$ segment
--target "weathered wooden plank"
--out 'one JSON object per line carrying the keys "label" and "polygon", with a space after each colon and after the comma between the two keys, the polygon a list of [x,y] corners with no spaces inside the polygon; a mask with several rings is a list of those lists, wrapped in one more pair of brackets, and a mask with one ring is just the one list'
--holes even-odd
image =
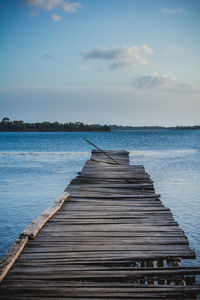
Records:
{"label": "weathered wooden plank", "polygon": [[124,169],[117,169],[109,168],[105,167],[107,168],[97,168],[93,169],[89,168],[85,168],[84,171],[79,172],[77,173],[78,175],[83,177],[88,175],[93,177],[94,176],[97,174],[102,175],[114,175],[119,177],[120,179],[121,175],[130,175],[141,177],[146,177],[150,178],[149,174],[144,171],[145,170],[139,169],[132,169],[128,168]]}
{"label": "weathered wooden plank", "polygon": [[[76,236],[89,237],[87,236],[94,237],[116,237],[114,236],[121,237],[129,237],[127,238],[136,237],[158,237],[161,239],[164,237],[175,237],[173,238],[185,237],[184,233],[182,232],[165,231],[161,232],[144,232],[124,231],[119,231],[121,232],[115,231],[103,231],[105,232],[99,231],[71,231],[60,230],[56,231],[48,231],[48,236],[51,237],[55,236],[62,237],[73,237],[71,236],[78,237]],[[41,232],[43,231],[39,232],[40,236],[47,236],[47,235],[46,231]]]}
{"label": "weathered wooden plank", "polygon": [[145,195],[155,195],[154,190],[148,190],[140,189],[142,190],[136,189],[138,190],[134,189],[135,190],[129,189],[111,188],[87,188],[81,187],[78,189],[73,187],[72,189],[71,187],[66,190],[70,193],[77,192],[89,193],[93,192],[92,193],[112,194],[120,194],[124,195],[128,194],[132,195],[134,190],[134,195],[143,195],[145,192]]}
{"label": "weathered wooden plank", "polygon": [[[111,293],[107,294],[108,295],[103,294],[103,296],[101,293],[95,294],[93,293],[88,295],[75,293],[71,295],[67,295],[69,294],[65,292],[59,292],[55,295],[49,295],[39,292],[34,292],[30,294],[30,293],[23,291],[19,295],[19,293],[15,295],[15,300],[24,300],[22,299],[28,300],[26,299],[33,300],[39,299],[48,300],[58,300],[58,294],[60,300],[64,300],[68,299],[73,300],[81,299],[87,300],[91,300],[91,296],[93,300],[112,299],[112,300],[133,299],[141,299],[139,300],[146,299],[158,299],[173,300],[192,299],[192,300],[196,299],[196,293],[192,292],[187,292],[173,293],[167,294],[169,293],[163,293],[157,294],[159,293],[153,293],[147,294],[147,292],[145,293],[130,293],[125,293],[121,294],[119,293],[111,296]],[[2,299],[7,300],[13,300],[13,296],[11,295],[7,295]]]}
{"label": "weathered wooden plank", "polygon": [[81,192],[71,191],[70,194],[73,197],[77,197],[82,198],[80,197],[95,198],[103,199],[105,198],[110,199],[108,198],[116,199],[120,198],[129,199],[127,198],[136,199],[144,199],[149,198],[147,199],[155,198],[155,199],[160,197],[160,194],[141,194],[137,195],[133,194],[128,195],[124,194],[114,194],[110,195],[105,193],[97,193],[90,191],[92,192]]}
{"label": "weathered wooden plank", "polygon": [[21,253],[23,250],[28,240],[28,237],[19,237],[14,243],[8,251],[3,257],[0,262],[0,280],[1,282],[6,275]]}
{"label": "weathered wooden plank", "polygon": [[80,172],[77,173],[80,174],[84,175],[85,174],[104,173],[104,174],[109,172],[110,173],[114,173],[119,175],[123,173],[138,174],[148,174],[145,171],[145,169],[137,168],[138,169],[134,168],[134,169],[127,166],[126,168],[120,168],[106,167],[96,168],[98,167],[92,168],[85,168]]}
{"label": "weathered wooden plank", "polygon": [[169,231],[180,233],[184,231],[178,226],[148,226],[140,225],[134,226],[131,224],[105,224],[107,225],[102,224],[98,224],[92,225],[94,224],[88,225],[90,224],[84,225],[72,225],[64,226],[57,224],[53,224],[53,226],[49,223],[43,228],[43,232],[46,231],[55,231],[59,230],[70,231],[105,231],[103,232],[110,231],[122,231],[143,232],[154,232],[152,231],[161,232],[171,232]]}
{"label": "weathered wooden plank", "polygon": [[63,206],[62,211],[59,211],[59,215],[71,216],[76,216],[77,218],[80,216],[86,216],[91,217],[95,216],[95,215],[100,217],[101,218],[107,216],[110,218],[112,216],[113,218],[118,217],[128,217],[128,216],[137,218],[138,217],[144,216],[151,217],[158,217],[160,216],[168,218],[168,217],[172,217],[172,214],[170,210],[169,209],[163,210],[139,210],[138,208],[138,211],[134,210],[120,210],[112,211],[112,215],[110,211],[102,210],[101,211],[93,210],[87,211],[89,210],[80,210],[82,211],[76,210],[70,210],[68,211],[65,206]]}
{"label": "weathered wooden plank", "polygon": [[178,225],[178,223],[174,221],[165,221],[161,220],[161,221],[153,220],[148,222],[147,220],[135,220],[135,223],[133,219],[88,219],[60,219],[56,218],[49,221],[49,224],[54,223],[52,224],[65,225],[76,225],[99,224],[131,224],[135,226],[139,224],[143,224],[146,226],[150,226],[154,225],[161,226],[169,226]]}
{"label": "weathered wooden plank", "polygon": [[148,237],[150,236],[143,237],[137,236],[127,237],[119,236],[121,237],[116,236],[112,237],[110,236],[106,237],[106,236],[101,237],[91,236],[60,236],[62,237],[56,236],[45,236],[40,235],[42,236],[37,236],[37,239],[29,241],[30,245],[31,244],[45,243],[47,246],[49,242],[58,244],[61,243],[65,244],[66,242],[75,243],[80,243],[80,244],[84,242],[89,243],[103,243],[101,242],[116,244],[116,243],[123,244],[131,243],[138,244],[169,244],[167,245],[174,244],[188,244],[188,239],[184,237],[186,236],[179,237],[171,236],[173,237],[163,236],[161,240],[160,237]]}
{"label": "weathered wooden plank", "polygon": [[93,207],[95,205],[108,205],[113,206],[111,205],[117,206],[115,205],[125,206],[129,205],[130,206],[155,206],[159,207],[160,206],[164,207],[160,200],[153,199],[153,200],[130,200],[131,199],[126,200],[116,199],[118,200],[112,199],[102,199],[100,200],[96,198],[71,198],[71,196],[68,202],[69,203],[82,205],[91,205],[92,203]]}
{"label": "weathered wooden plank", "polygon": [[83,186],[89,188],[96,188],[94,187],[101,188],[99,187],[106,188],[114,188],[127,189],[148,188],[152,188],[153,186],[153,184],[151,183],[134,183],[136,184],[128,183],[120,184],[116,183],[112,183],[106,182],[108,183],[89,184],[90,183],[82,185],[76,184],[72,181],[70,185],[71,188],[78,188]]}
{"label": "weathered wooden plank", "polygon": [[67,210],[65,210],[61,211],[56,217],[77,218],[124,218],[141,219],[145,219],[143,218],[157,220],[157,219],[168,220],[175,220],[170,212],[171,211],[160,211],[156,210],[152,211],[150,210],[144,211],[146,210],[135,212],[137,211],[130,211],[130,212],[126,210],[121,212],[118,210],[112,212],[104,210],[99,211],[95,211],[95,207],[94,210],[88,211],[81,211],[77,210],[73,211],[72,210],[66,213],[66,214],[63,212]]}
{"label": "weathered wooden plank", "polygon": [[[105,150],[104,151],[109,153],[113,155],[124,155],[128,157],[129,152],[125,150],[122,149],[114,150],[107,149]],[[93,149],[92,151],[92,155],[96,154],[100,154],[101,156],[101,152],[97,151],[99,150]]]}
{"label": "weathered wooden plank", "polygon": [[143,206],[137,205],[139,206],[134,205],[130,206],[131,205],[119,205],[115,206],[114,204],[112,205],[89,205],[82,203],[81,204],[77,203],[78,204],[70,202],[66,207],[67,210],[70,211],[93,211],[93,210],[100,211],[105,211],[109,212],[109,211],[113,212],[118,211],[124,212],[123,211],[163,211],[169,211],[169,209],[166,209],[164,206],[160,205],[152,205],[148,206],[148,205]]}
{"label": "weathered wooden plank", "polygon": [[[98,271],[98,275],[104,274],[113,275],[117,276],[119,273],[119,277],[122,275],[130,275],[137,276],[137,274],[140,276],[166,276],[170,275],[171,277],[177,275],[189,275],[200,274],[200,267],[174,267],[164,268],[166,267],[160,268],[142,267],[122,266],[124,267],[113,265],[104,265],[86,264],[66,265],[60,266],[59,264],[50,266],[48,265],[34,265],[31,261],[26,263],[17,263],[16,268],[10,271],[10,274],[14,274],[19,273],[23,274],[24,273],[30,274],[34,272],[41,273],[53,272],[61,273],[65,272],[70,275],[79,275],[78,271],[79,272],[83,272],[86,276],[90,275],[88,272],[92,271],[91,275],[93,275],[92,278],[95,274],[94,271]],[[48,260],[44,261],[48,263]],[[67,272],[71,271],[71,273]],[[119,272],[117,275],[117,271]]]}
{"label": "weathered wooden plank", "polygon": [[37,234],[46,223],[62,206],[66,200],[69,196],[69,193],[65,192],[63,192],[54,202],[50,207],[46,210],[29,225],[28,225],[22,233],[21,232],[22,236],[27,236],[34,239]]}
{"label": "weathered wooden plank", "polygon": [[83,265],[78,265],[76,266],[31,266],[16,266],[15,270],[11,270],[10,273],[14,277],[27,275],[28,278],[39,276],[46,276],[50,275],[50,277],[56,278],[59,276],[60,280],[69,278],[67,279],[81,278],[86,279],[84,278],[89,278],[118,277],[116,278],[130,277],[133,279],[146,277],[157,277],[161,276],[162,278],[167,277],[172,277],[179,275],[189,275],[200,274],[200,268],[161,268],[157,269],[153,268],[114,268],[91,266],[87,267]]}
{"label": "weathered wooden plank", "polygon": [[[121,289],[125,291],[128,288],[137,289],[140,293],[143,289],[143,291],[151,291],[156,290],[157,292],[170,290],[171,291],[178,290],[182,291],[187,290],[195,291],[199,289],[199,287],[197,286],[191,285],[185,286],[179,285],[175,286],[171,285],[156,285],[150,284],[146,285],[141,283],[129,282],[121,282],[123,281],[115,282],[117,281],[109,282],[105,282],[97,281],[97,282],[89,280],[84,282],[72,280],[73,281],[53,280],[50,281],[46,280],[43,281],[39,280],[31,280],[27,279],[26,281],[27,285],[27,288],[33,287],[35,289],[36,286],[44,288],[53,287],[64,287],[68,288],[75,287],[79,288],[83,287],[88,288],[107,288],[109,291],[109,288],[114,288],[116,287]],[[11,282],[8,278],[2,283],[2,287],[7,287],[9,283],[11,288],[19,288],[23,287],[24,282],[21,281],[17,279],[15,279]]]}
{"label": "weathered wooden plank", "polygon": [[94,251],[76,252],[76,251],[68,253],[69,252],[51,252],[47,253],[43,252],[37,253],[25,253],[21,254],[23,259],[34,259],[47,258],[52,259],[56,258],[70,260],[68,261],[84,260],[84,261],[88,260],[92,261],[93,260],[97,260],[102,261],[107,260],[120,260],[122,261],[127,259],[131,260],[150,259],[156,259],[160,258],[169,259],[173,257],[186,258],[184,259],[195,258],[195,251],[183,251],[179,250],[175,251],[171,250],[165,251],[115,251],[100,251],[96,252]]}
{"label": "weathered wooden plank", "polygon": [[112,244],[98,243],[97,245],[93,244],[84,243],[80,244],[65,244],[64,246],[52,244],[48,243],[48,245],[40,244],[35,244],[27,245],[23,252],[24,253],[40,253],[45,252],[43,253],[68,252],[82,252],[86,251],[90,252],[91,251],[95,252],[106,251],[113,251],[111,252],[118,251],[175,251],[173,252],[180,251],[190,251],[190,247],[187,245],[158,245],[148,244],[144,245],[128,244]]}
{"label": "weathered wooden plank", "polygon": [[139,208],[132,206],[133,207],[125,206],[123,208],[119,206],[117,206],[111,205],[113,206],[97,206],[91,207],[93,206],[88,206],[84,205],[84,206],[79,205],[76,206],[71,203],[66,206],[63,206],[63,211],[67,210],[70,214],[70,211],[74,211],[72,212],[79,211],[88,211],[88,212],[92,211],[96,212],[103,211],[109,213],[110,211],[114,213],[117,212],[137,212],[135,213],[144,212],[170,212],[170,209],[161,206],[151,207],[137,207]]}
{"label": "weathered wooden plank", "polygon": [[95,178],[95,180],[98,179],[111,179],[113,180],[120,179],[118,180],[127,179],[138,181],[145,180],[149,180],[149,175],[141,174],[127,174],[125,173],[123,174],[109,173],[107,175],[106,171],[105,173],[101,173],[91,174],[82,174],[78,176],[77,175],[77,179],[90,179]]}
{"label": "weathered wooden plank", "polygon": [[[27,296],[29,300],[32,300],[41,299],[40,295],[35,295],[33,296],[29,294],[26,293],[28,292],[23,292],[23,294],[21,294],[15,295],[15,300],[23,300],[23,299],[27,300]],[[195,298],[194,299],[195,296],[185,298],[186,296],[185,292],[181,297],[180,295],[178,299],[177,297],[177,293],[173,298],[171,295],[170,299],[169,298],[168,296],[167,298],[162,295],[162,299],[169,300],[174,300],[180,299],[182,300],[184,294],[184,299],[190,299],[194,300]],[[63,295],[59,295],[59,299],[62,300],[70,299],[71,300],[83,299],[83,296],[73,296],[71,295],[68,299],[65,293]],[[126,298],[123,298],[124,299],[150,299],[150,297],[147,298],[144,293],[140,298],[139,298],[138,294],[134,297],[132,294],[131,298],[125,294]],[[58,295],[54,296],[52,296],[42,295],[42,299],[45,300],[58,300]],[[98,296],[92,295],[92,299],[95,300],[109,299],[110,298],[100,295]],[[7,300],[13,300],[13,296],[11,295],[7,295],[2,299]],[[111,298],[110,299],[114,300],[121,300],[122,298],[116,296]],[[89,296],[84,296],[84,300],[91,300],[91,295]],[[156,298],[157,297],[153,296],[154,298],[151,297],[151,299],[161,299],[160,296]]]}
{"label": "weathered wooden plank", "polygon": [[[84,294],[97,292],[105,294],[109,296],[112,296],[108,294],[110,293],[115,294],[121,293],[121,297],[127,293],[131,293],[131,292],[135,294],[144,293],[146,289],[149,293],[154,293],[167,292],[171,293],[185,291],[189,290],[190,291],[199,291],[199,287],[195,286],[186,287],[180,286],[166,287],[162,287],[156,288],[156,286],[152,287],[143,287],[135,286],[123,288],[115,286],[112,289],[112,285],[111,282],[109,287],[103,286],[99,287],[91,286],[93,287],[87,286],[83,286],[83,283],[80,287],[80,283],[79,282],[79,286],[71,286],[73,287],[68,286],[64,287],[60,287],[60,293],[65,292],[65,293],[73,295],[73,291],[79,292],[83,292]],[[53,294],[58,291],[57,289],[49,286],[49,290],[45,288],[44,292],[46,292],[46,294]],[[32,291],[34,291],[33,288]]]}
{"label": "weathered wooden plank", "polygon": [[[106,291],[94,290],[92,289],[80,291],[75,288],[70,291],[64,288],[58,290],[53,288],[49,290],[43,290],[35,291],[32,289],[18,290],[15,295],[15,299],[19,300],[24,299],[40,299],[49,300],[68,299],[73,300],[78,299],[82,299],[86,300],[91,299],[95,300],[104,299],[120,300],[129,299],[163,299],[167,300],[188,299],[195,299],[194,293],[197,293],[197,288],[196,290],[188,290],[168,292],[154,292],[144,291],[140,292],[135,289],[130,292],[121,290],[121,292],[116,292],[111,289],[109,289]],[[9,294],[3,297],[7,300],[13,299],[9,292]],[[188,295],[189,291],[194,294]]]}
{"label": "weathered wooden plank", "polygon": [[117,178],[113,179],[111,178],[107,179],[97,178],[86,178],[82,177],[84,178],[77,178],[73,180],[72,181],[73,184],[78,184],[82,185],[87,183],[88,184],[97,184],[102,183],[100,184],[107,183],[114,183],[121,184],[119,183],[125,184],[129,183],[130,184],[146,184],[144,183],[152,184],[153,182],[152,180],[148,179],[141,179],[143,180],[137,179],[138,180],[130,179],[121,179]]}
{"label": "weathered wooden plank", "polygon": [[159,218],[155,220],[151,218],[125,218],[112,218],[112,219],[108,217],[106,218],[88,218],[87,216],[80,218],[66,217],[64,218],[59,216],[49,221],[49,224],[53,223],[52,222],[60,224],[75,224],[73,225],[80,224],[92,224],[90,223],[97,224],[104,224],[102,223],[109,224],[107,223],[114,224],[126,224],[139,225],[143,224],[147,226],[152,225],[164,226],[165,225],[177,225],[179,224],[172,219],[163,219]]}

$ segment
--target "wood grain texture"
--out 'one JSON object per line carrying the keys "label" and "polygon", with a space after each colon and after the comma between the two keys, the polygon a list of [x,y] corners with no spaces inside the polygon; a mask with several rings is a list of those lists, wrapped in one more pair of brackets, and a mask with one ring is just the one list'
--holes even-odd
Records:
{"label": "wood grain texture", "polygon": [[8,251],[3,257],[0,262],[0,280],[1,282],[6,275],[21,253],[25,246],[28,240],[28,237],[19,237],[14,243]]}
{"label": "wood grain texture", "polygon": [[30,225],[29,224],[21,234],[23,236],[27,236],[30,238],[35,238],[38,233],[41,229],[47,222],[62,206],[66,200],[69,196],[69,193],[65,192],[63,192],[53,203],[52,205],[39,216],[34,220],[32,221]]}
{"label": "wood grain texture", "polygon": [[[160,195],[155,193],[153,183],[142,165],[129,165],[129,155],[127,151],[119,150],[104,150],[120,164],[116,164],[111,159],[100,152],[95,150],[77,177],[73,179],[65,191],[50,208],[32,222],[24,231],[21,236],[27,243],[17,260],[2,282],[0,294],[3,299],[71,299],[110,299],[114,300],[131,299],[194,299],[199,291],[199,285],[185,285],[194,281],[195,275],[200,274],[200,267],[181,267],[180,260],[195,258],[195,252],[190,248],[188,240],[169,209],[164,206],[160,199]],[[176,260],[180,261],[177,265],[169,262]],[[34,238],[27,242],[28,237]]]}
{"label": "wood grain texture", "polygon": [[34,238],[41,229],[52,216],[60,209],[64,202],[69,196],[69,193],[65,192],[59,196],[49,208],[38,217],[22,232],[20,236],[14,243],[8,251],[3,257],[1,260],[0,265],[0,281],[2,281],[23,250],[29,238]]}

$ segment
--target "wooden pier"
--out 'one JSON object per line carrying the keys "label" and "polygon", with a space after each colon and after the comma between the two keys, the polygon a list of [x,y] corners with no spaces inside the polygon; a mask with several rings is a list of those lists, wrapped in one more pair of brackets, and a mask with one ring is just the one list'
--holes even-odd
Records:
{"label": "wooden pier", "polygon": [[92,151],[91,159],[87,161],[83,169],[51,207],[27,227],[16,242],[2,259],[1,266],[1,282],[0,299],[42,299],[47,300],[68,299],[72,300],[83,299],[105,299],[196,299],[200,290],[200,286],[195,283],[195,275],[200,274],[200,267],[185,267],[181,266],[182,259],[195,259],[195,252],[190,248],[187,237],[174,219],[170,209],[165,207],[162,203],[159,195],[155,193],[153,183],[142,165],[129,165],[129,152],[122,151],[106,151],[118,164],[99,151]]}

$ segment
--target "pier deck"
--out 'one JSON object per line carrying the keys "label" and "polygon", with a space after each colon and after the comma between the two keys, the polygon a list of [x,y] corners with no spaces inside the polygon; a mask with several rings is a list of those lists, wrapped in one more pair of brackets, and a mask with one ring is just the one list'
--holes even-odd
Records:
{"label": "pier deck", "polygon": [[[106,151],[120,164],[115,164],[101,152],[93,151],[91,157],[76,178],[72,180],[66,191],[70,195],[60,209],[52,216],[41,230],[34,228],[35,234],[31,233],[32,226],[23,232],[20,239],[27,239],[22,246],[20,255],[1,283],[0,299],[96,299],[194,299],[200,290],[198,285],[194,284],[196,274],[200,274],[200,267],[181,267],[181,259],[190,259],[195,258],[195,252],[190,248],[187,237],[174,219],[170,209],[165,207],[162,203],[159,195],[155,193],[153,183],[142,165],[129,165],[129,153],[125,151]],[[2,259],[3,266],[8,259],[8,255]],[[41,218],[45,218],[45,213]]]}

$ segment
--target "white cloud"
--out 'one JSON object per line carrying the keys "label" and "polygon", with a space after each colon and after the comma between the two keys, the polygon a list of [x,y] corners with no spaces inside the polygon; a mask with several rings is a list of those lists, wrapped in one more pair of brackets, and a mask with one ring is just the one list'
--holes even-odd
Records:
{"label": "white cloud", "polygon": [[52,13],[51,18],[54,22],[60,22],[62,20],[61,16],[60,16],[57,14],[53,14]]}
{"label": "white cloud", "polygon": [[165,53],[166,55],[175,54],[180,54],[184,53],[184,49],[181,48],[176,46],[168,46],[166,49]]}
{"label": "white cloud", "polygon": [[160,10],[161,12],[161,13],[170,15],[175,14],[183,14],[185,12],[184,9],[180,8],[171,9],[167,8],[164,8]]}
{"label": "white cloud", "polygon": [[165,74],[159,75],[158,73],[154,73],[152,74],[148,74],[135,78],[132,82],[134,88],[140,90],[155,90],[164,92],[187,93],[200,93],[200,87],[194,85],[189,83],[178,82],[175,76],[170,76]]}
{"label": "white cloud", "polygon": [[65,3],[64,1],[62,5],[64,10],[64,11],[74,13],[78,12],[77,11],[77,9],[81,7],[81,4],[78,2],[71,2],[71,3],[67,1],[65,1]]}
{"label": "white cloud", "polygon": [[50,11],[56,9],[62,4],[63,0],[24,0],[23,3],[31,7],[38,8],[36,9],[48,10]]}
{"label": "white cloud", "polygon": [[91,61],[98,60],[109,61],[109,68],[111,69],[122,68],[128,69],[127,68],[137,65],[141,65],[145,66],[149,64],[145,58],[146,56],[153,55],[154,51],[149,47],[146,45],[142,45],[144,46],[138,47],[139,46],[127,47],[125,46],[120,48],[114,47],[110,48],[104,47],[97,47],[90,51],[82,51],[81,54],[86,61]]}
{"label": "white cloud", "polygon": [[[31,16],[36,16],[40,10],[50,11],[57,10],[62,10],[68,13],[76,13],[77,11],[81,6],[80,2],[74,2],[62,0],[22,0],[21,2],[25,5],[26,5],[32,8]],[[55,22],[59,22],[62,18],[57,14],[55,13],[51,15],[51,19]]]}
{"label": "white cloud", "polygon": [[142,53],[145,55],[153,55],[154,53],[154,52],[151,48],[146,45],[142,45],[140,50],[142,55]]}

